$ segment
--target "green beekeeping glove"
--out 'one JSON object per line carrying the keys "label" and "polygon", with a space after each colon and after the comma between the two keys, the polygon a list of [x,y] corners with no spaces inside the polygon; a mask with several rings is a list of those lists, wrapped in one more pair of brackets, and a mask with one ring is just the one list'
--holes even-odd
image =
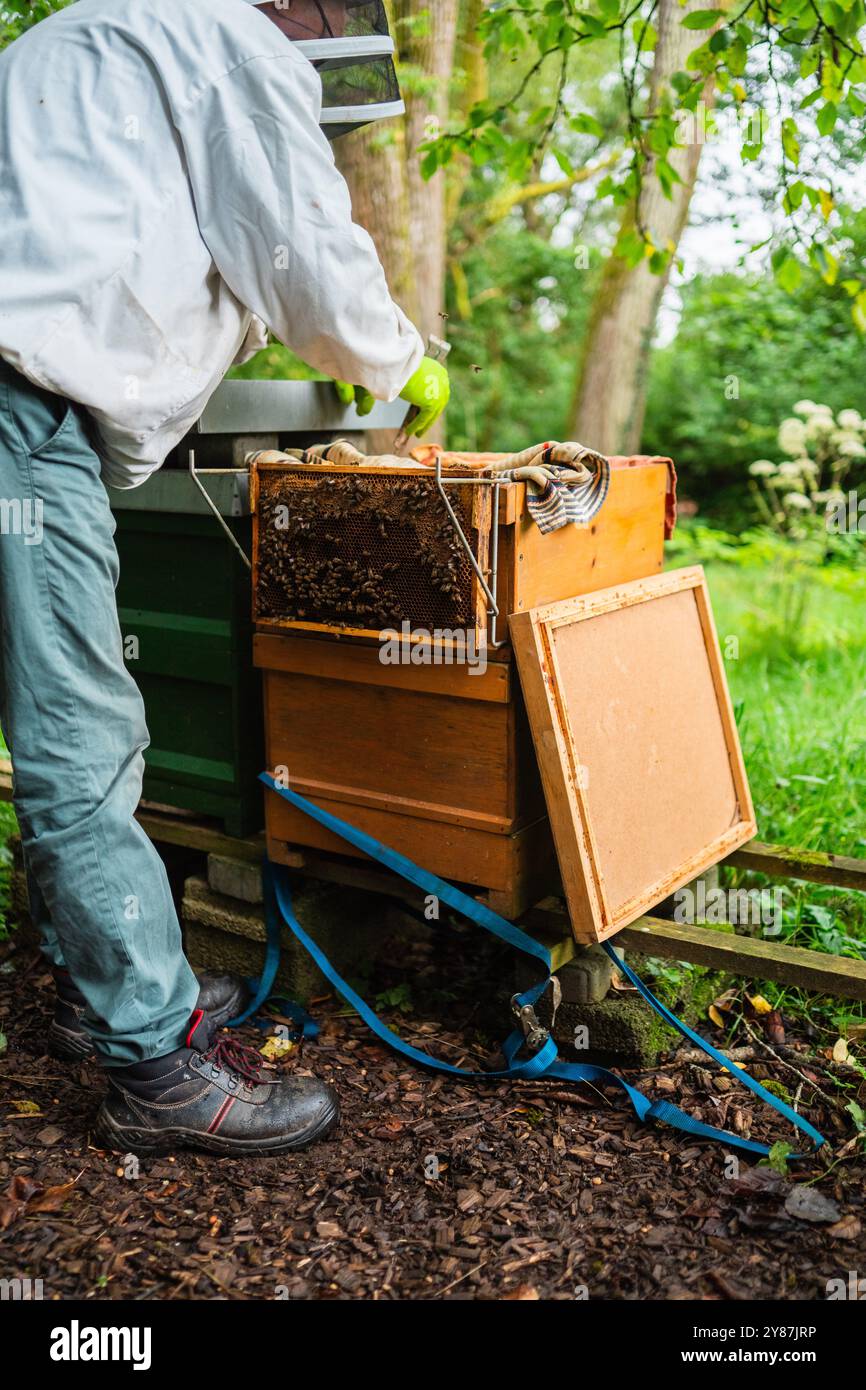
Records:
{"label": "green beekeeping glove", "polygon": [[375,403],[375,399],[370,392],[363,387],[339,380],[334,380],[333,384],[337,395],[342,404],[348,406],[354,403],[358,416],[366,416],[371,412]]}
{"label": "green beekeeping glove", "polygon": [[422,436],[442,413],[450,399],[450,383],[447,370],[441,362],[425,356],[400,393],[401,398],[418,408],[418,416],[404,427],[407,434]]}

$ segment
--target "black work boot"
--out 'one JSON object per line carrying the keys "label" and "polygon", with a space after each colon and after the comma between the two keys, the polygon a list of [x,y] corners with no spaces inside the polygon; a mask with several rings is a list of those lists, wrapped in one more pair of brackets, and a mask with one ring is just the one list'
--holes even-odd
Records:
{"label": "black work boot", "polygon": [[[63,1060],[78,1061],[94,1057],[93,1044],[83,1022],[86,1002],[81,992],[74,983],[68,971],[55,966],[53,973],[57,994],[53,1019],[48,1031],[48,1041],[51,1054]],[[242,1012],[249,1001],[249,991],[244,981],[237,976],[204,971],[196,974],[200,986],[197,1007],[207,1013],[218,1029]]]}
{"label": "black work boot", "polygon": [[54,1056],[71,1061],[83,1060],[93,1055],[93,1045],[82,1021],[86,1006],[84,996],[74,983],[68,971],[56,967],[53,972],[56,989],[56,997],[54,1015],[48,1031],[49,1049]]}
{"label": "black work boot", "polygon": [[278,1154],[303,1147],[326,1135],[338,1121],[340,1108],[334,1090],[316,1078],[289,1076],[282,1080],[268,1080],[263,1076],[261,1055],[227,1035],[216,1035],[212,1022],[200,1009],[193,1014],[186,1046],[157,1059],[121,1068],[106,1068],[110,1088],[96,1119],[93,1142],[99,1147],[142,1155],[153,1155],[188,1147],[230,1156]]}

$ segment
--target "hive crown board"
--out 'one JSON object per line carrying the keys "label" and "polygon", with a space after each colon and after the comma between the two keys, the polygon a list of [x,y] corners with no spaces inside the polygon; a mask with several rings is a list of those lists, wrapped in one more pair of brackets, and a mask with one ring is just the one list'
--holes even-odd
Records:
{"label": "hive crown board", "polygon": [[574,936],[583,944],[608,938],[756,835],[754,814],[703,570],[693,567],[631,582],[511,616],[509,622]]}

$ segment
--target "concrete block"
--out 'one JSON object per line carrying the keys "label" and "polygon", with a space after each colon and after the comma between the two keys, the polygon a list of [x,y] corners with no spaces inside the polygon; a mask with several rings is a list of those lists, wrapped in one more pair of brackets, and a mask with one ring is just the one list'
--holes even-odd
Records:
{"label": "concrete block", "polygon": [[644,1001],[632,995],[610,995],[601,1001],[581,1004],[562,1003],[557,1013],[554,1028],[554,1037],[564,1061],[589,1062],[604,1066],[645,1068],[654,1065],[660,1052],[673,1046],[675,1036]]}
{"label": "concrete block", "polygon": [[561,987],[563,1004],[595,1004],[604,999],[609,992],[613,970],[613,963],[599,944],[578,948],[575,958],[560,968],[557,974]]}
{"label": "concrete block", "polygon": [[[562,991],[561,1002],[553,1026],[553,1035],[564,1061],[580,1061],[615,1067],[645,1067],[653,1065],[660,1051],[671,1046],[674,1034],[664,1026],[656,1013],[643,1000],[631,993],[609,992],[614,965],[599,944],[578,948],[576,958],[556,972]],[[519,992],[538,980],[538,970],[528,960],[516,962],[515,980]],[[536,1009],[540,1022],[549,1028],[551,1019],[551,992],[548,988]]]}
{"label": "concrete block", "polygon": [[263,902],[263,890],[261,865],[250,861],[209,853],[207,864],[207,882],[213,892],[252,904],[259,904]]}
{"label": "concrete block", "polygon": [[[362,987],[374,958],[393,934],[394,918],[377,895],[297,877],[292,883],[292,902],[297,919],[345,978]],[[202,877],[187,878],[181,907],[187,953],[193,966],[258,976],[263,966],[266,933],[263,907],[214,892]],[[284,926],[281,931],[281,964],[277,979],[278,990],[301,1003],[332,991],[332,987],[288,928]]]}

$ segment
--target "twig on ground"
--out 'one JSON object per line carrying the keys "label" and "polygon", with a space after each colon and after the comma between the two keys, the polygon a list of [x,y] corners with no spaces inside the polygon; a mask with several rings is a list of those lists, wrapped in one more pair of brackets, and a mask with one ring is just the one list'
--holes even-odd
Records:
{"label": "twig on ground", "polygon": [[744,1016],[741,1020],[746,1031],[758,1047],[770,1055],[778,1064],[796,1075],[832,1108],[841,1113],[845,1112],[841,1102],[832,1097],[801,1071],[791,1063],[780,1057],[774,1048],[757,1034],[750,1026]]}

